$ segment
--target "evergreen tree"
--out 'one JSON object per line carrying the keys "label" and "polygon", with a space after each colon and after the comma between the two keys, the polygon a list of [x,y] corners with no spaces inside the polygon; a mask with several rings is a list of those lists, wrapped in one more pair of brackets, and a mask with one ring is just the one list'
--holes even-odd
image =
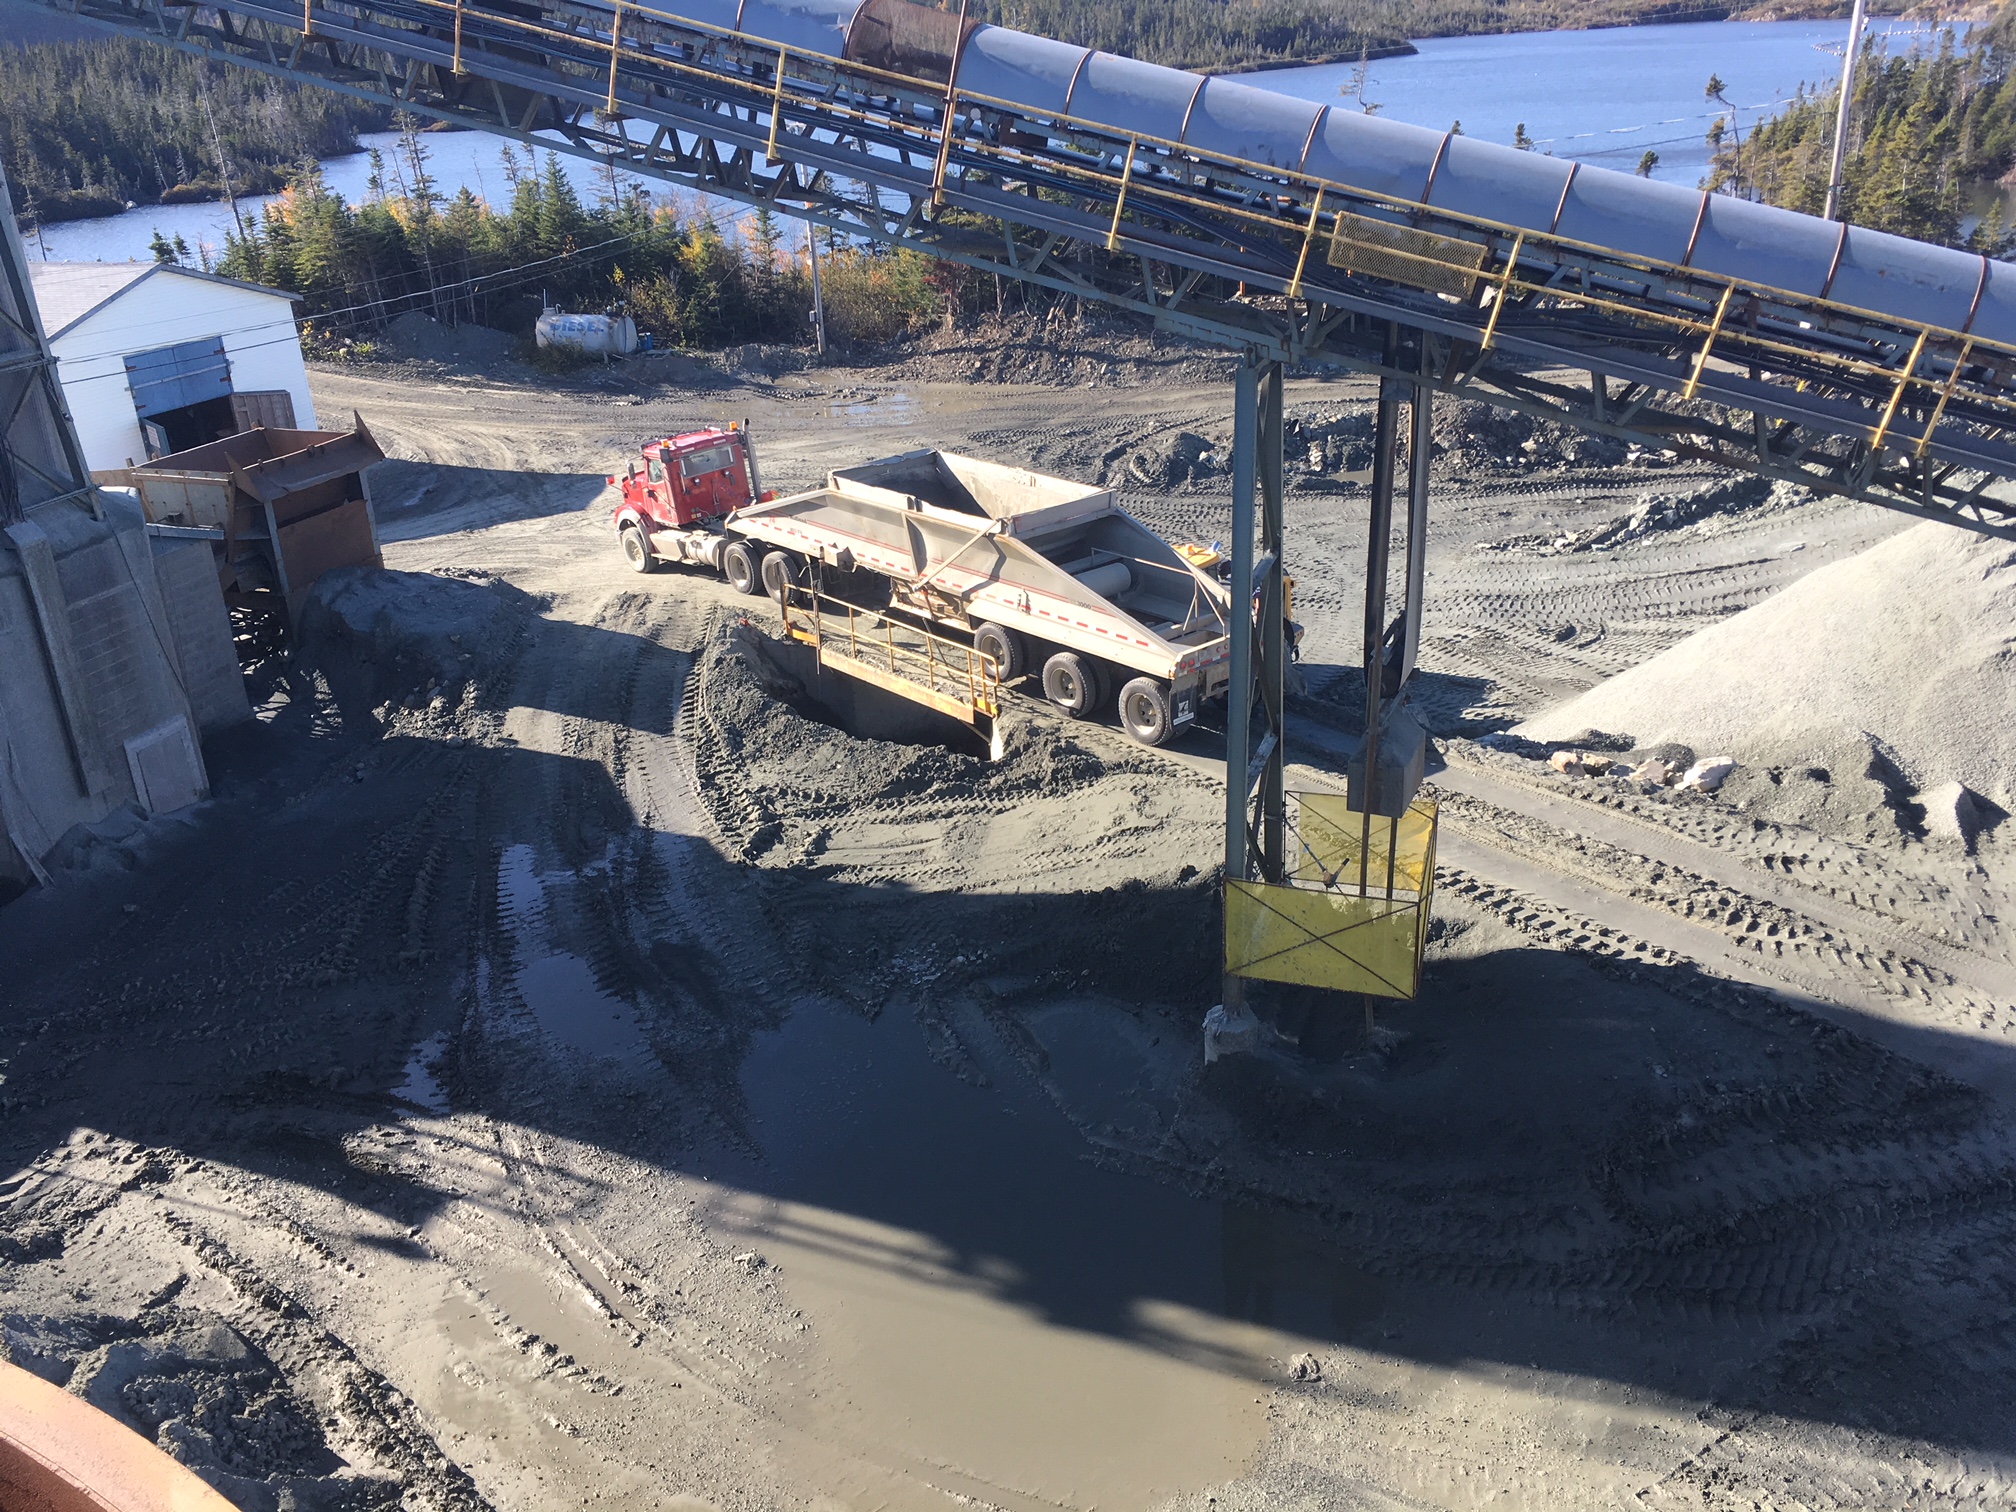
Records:
{"label": "evergreen tree", "polygon": [[[1849,151],[1843,168],[1842,215],[1852,223],[1951,245],[1961,244],[1967,189],[2000,177],[2016,160],[2016,10],[2006,10],[2000,19],[1969,34],[1964,43],[1950,30],[1941,33],[1935,46],[1892,57],[1881,36],[1870,39],[1859,66],[1849,112]],[[1747,145],[1748,171],[1741,174],[1734,147],[1709,137],[1715,156],[1707,187],[1751,194],[1770,203],[1818,214],[1825,205],[1839,90],[1810,93],[1802,89],[1782,113],[1755,128]],[[2007,240],[1996,227],[1986,233],[1998,246]],[[1978,229],[1967,244],[1985,249]]]}

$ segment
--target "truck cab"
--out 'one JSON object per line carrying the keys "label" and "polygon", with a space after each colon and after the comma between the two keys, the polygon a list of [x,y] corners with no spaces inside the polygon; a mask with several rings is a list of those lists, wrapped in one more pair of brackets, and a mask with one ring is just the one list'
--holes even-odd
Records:
{"label": "truck cab", "polygon": [[679,559],[693,555],[678,539],[683,532],[715,533],[730,514],[756,500],[758,487],[755,462],[746,429],[732,422],[724,429],[714,427],[656,440],[644,446],[621,478],[611,476],[608,483],[623,490],[613,518],[626,552],[638,567],[658,558]]}

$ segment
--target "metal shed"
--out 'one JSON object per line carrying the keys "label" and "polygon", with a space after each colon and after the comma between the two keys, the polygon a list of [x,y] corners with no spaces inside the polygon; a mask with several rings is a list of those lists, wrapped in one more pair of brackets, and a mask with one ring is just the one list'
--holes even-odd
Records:
{"label": "metal shed", "polygon": [[33,263],[27,265],[87,464],[100,482],[124,482],[117,474],[131,466],[256,426],[313,429],[317,424],[294,320],[295,294],[166,263]]}

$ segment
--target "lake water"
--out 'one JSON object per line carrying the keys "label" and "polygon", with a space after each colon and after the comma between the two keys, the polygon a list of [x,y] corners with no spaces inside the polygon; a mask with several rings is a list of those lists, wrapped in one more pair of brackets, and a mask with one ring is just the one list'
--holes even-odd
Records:
{"label": "lake water", "polygon": [[[1837,80],[1848,24],[1843,22],[1706,23],[1423,40],[1417,54],[1369,64],[1362,98],[1389,118],[1440,129],[1460,120],[1467,135],[1509,143],[1521,122],[1542,150],[1629,172],[1647,149],[1660,154],[1654,177],[1692,185],[1707,172],[1706,129],[1724,109],[1703,98],[1706,79],[1719,73],[1744,131],[1783,105],[1801,84]],[[228,206],[215,204],[141,208],[121,216],[49,226],[30,239],[30,255],[59,260],[144,260],[153,230],[219,250],[233,221]],[[465,185],[496,206],[507,203],[510,191],[498,140],[484,133],[426,133],[430,171],[448,196]],[[1355,65],[1328,65],[1247,75],[1246,82],[1306,99],[1337,103],[1356,89]],[[372,165],[367,152],[325,162],[329,184],[354,202],[365,198]],[[590,204],[607,192],[607,174],[592,164],[561,155],[566,174]],[[1897,51],[1934,34],[1909,22],[1875,22]],[[399,190],[396,136],[367,138],[383,151],[390,192]],[[744,215],[743,208],[714,202],[722,219]],[[265,201],[244,200],[239,209],[250,218]],[[683,203],[697,197],[658,187]]]}
{"label": "lake water", "polygon": [[[1707,129],[1730,110],[1705,98],[1706,81],[1718,73],[1742,131],[1779,110],[1802,83],[1830,85],[1839,78],[1848,25],[1843,21],[1763,23],[1719,22],[1422,40],[1417,55],[1371,61],[1362,97],[1384,117],[1442,130],[1460,120],[1467,136],[1510,144],[1522,122],[1540,151],[1632,172],[1647,149],[1659,154],[1655,178],[1693,185],[1708,173]],[[1357,65],[1329,65],[1254,75],[1251,81],[1293,96],[1333,104],[1356,92]],[[1873,22],[1868,30],[1890,36],[1893,53],[1936,36],[1922,25],[1900,22]]]}

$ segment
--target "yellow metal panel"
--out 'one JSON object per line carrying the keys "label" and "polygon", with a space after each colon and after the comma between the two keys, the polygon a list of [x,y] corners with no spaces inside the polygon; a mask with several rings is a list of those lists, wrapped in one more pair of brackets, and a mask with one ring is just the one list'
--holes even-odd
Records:
{"label": "yellow metal panel", "polygon": [[[1290,872],[1297,883],[1356,888],[1366,819],[1362,811],[1349,809],[1343,794],[1300,793],[1299,798],[1298,844]],[[1420,894],[1432,887],[1433,841],[1437,816],[1433,800],[1416,800],[1398,820],[1393,883],[1395,889]],[[1366,869],[1368,885],[1385,891],[1388,849],[1396,828],[1390,817],[1374,814],[1370,826],[1370,859]]]}
{"label": "yellow metal panel", "polygon": [[968,723],[974,723],[976,712],[973,705],[922,685],[897,673],[888,672],[825,646],[819,648],[820,665],[881,688],[909,700],[922,704],[950,717]]}
{"label": "yellow metal panel", "polygon": [[1236,975],[1388,997],[1411,998],[1417,990],[1425,910],[1416,902],[1234,880],[1228,884],[1226,896],[1226,970]]}
{"label": "yellow metal panel", "polygon": [[1385,221],[1342,212],[1335,216],[1335,228],[1328,256],[1329,265],[1466,299],[1471,295],[1489,249],[1488,244],[1446,237]]}

